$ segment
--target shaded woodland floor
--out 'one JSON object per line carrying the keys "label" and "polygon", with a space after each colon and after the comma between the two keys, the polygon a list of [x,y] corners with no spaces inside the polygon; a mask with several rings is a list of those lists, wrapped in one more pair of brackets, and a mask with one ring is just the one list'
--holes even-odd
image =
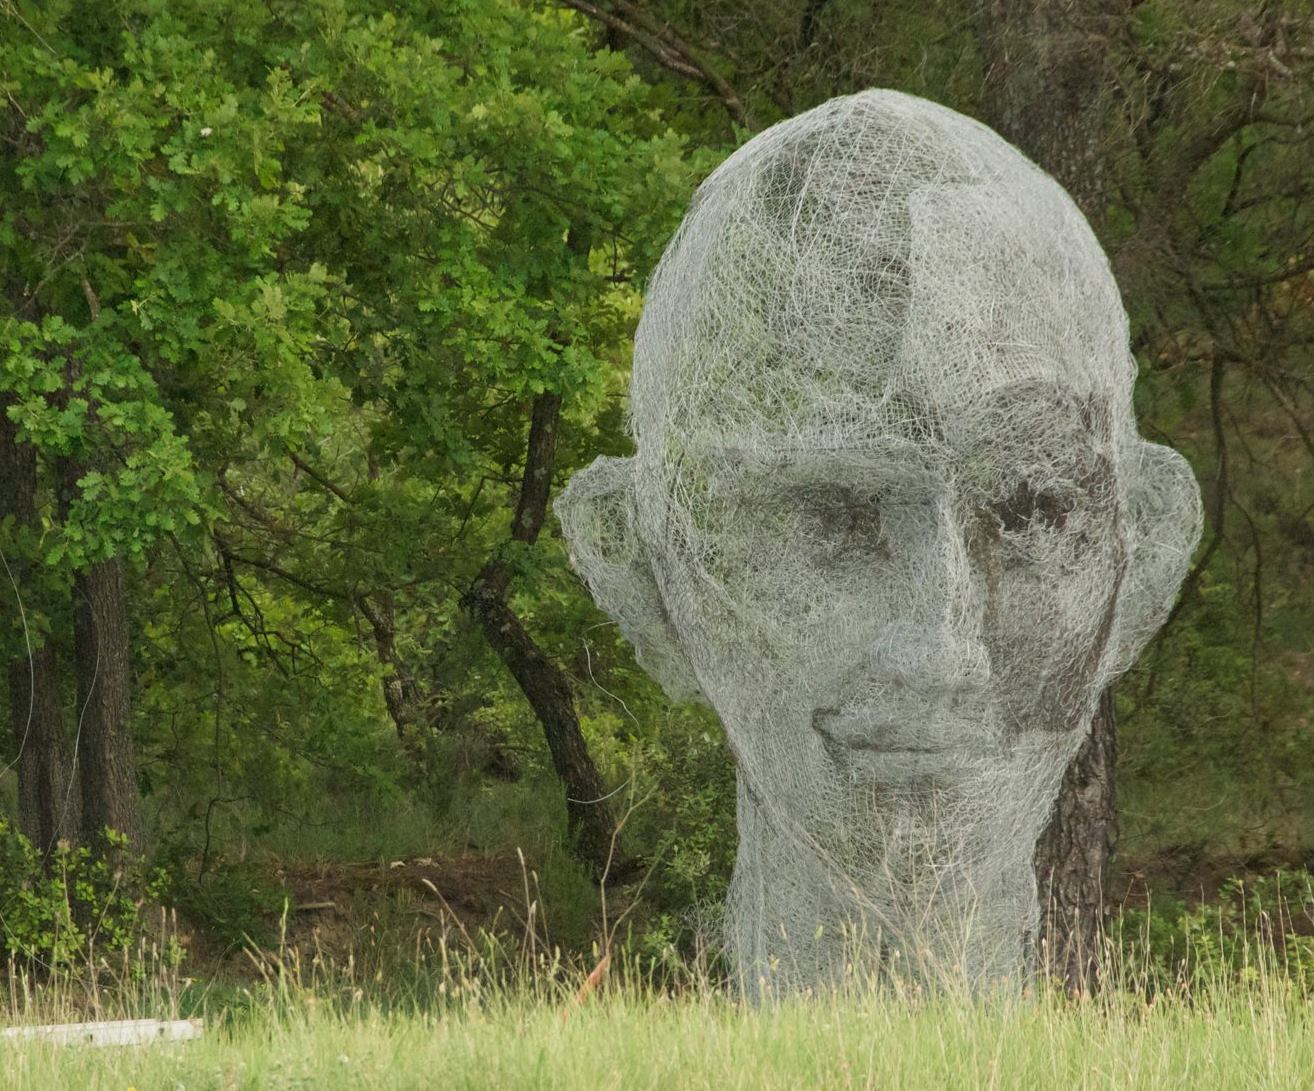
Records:
{"label": "shaded woodland floor", "polygon": [[[554,897],[545,897],[537,864],[518,853],[466,853],[346,862],[330,860],[264,863],[269,884],[264,932],[253,946],[266,951],[280,948],[341,965],[368,952],[387,964],[444,935],[460,946],[477,946],[488,937],[509,950],[564,948],[563,955],[588,960],[605,928],[595,888],[567,890],[571,905],[553,904]],[[1298,854],[1267,853],[1242,859],[1208,855],[1191,846],[1169,846],[1145,859],[1122,859],[1114,869],[1109,908],[1114,922],[1128,915],[1138,922],[1158,914],[1216,912],[1242,889],[1271,882],[1274,875],[1314,872],[1314,862]],[[240,983],[259,976],[243,944],[217,942],[183,915],[178,924],[188,955],[188,974]],[[641,881],[608,888],[610,921],[623,915],[632,926],[631,939],[651,923]],[[1314,938],[1314,903],[1285,906],[1283,931]],[[554,928],[554,909],[569,917],[565,930]]]}

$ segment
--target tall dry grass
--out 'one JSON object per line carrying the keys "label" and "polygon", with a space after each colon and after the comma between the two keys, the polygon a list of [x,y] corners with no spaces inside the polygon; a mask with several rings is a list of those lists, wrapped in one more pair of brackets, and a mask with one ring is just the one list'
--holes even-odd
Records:
{"label": "tall dry grass", "polygon": [[1314,1088],[1314,996],[1267,922],[1256,920],[1238,958],[1184,957],[1173,974],[1144,941],[1105,943],[1105,986],[1096,996],[1075,998],[1048,984],[972,993],[945,977],[935,986],[854,971],[835,990],[745,1005],[726,982],[709,950],[684,960],[638,959],[609,936],[610,948],[567,958],[532,927],[516,941],[447,928],[415,937],[406,951],[369,944],[343,958],[285,945],[250,953],[247,980],[237,984],[189,979],[160,943],[74,973],[10,966],[3,995],[5,1023],[204,1014],[208,1030],[200,1042],[95,1050],[29,1042],[0,1044],[0,1086],[19,1088],[641,1088]]}

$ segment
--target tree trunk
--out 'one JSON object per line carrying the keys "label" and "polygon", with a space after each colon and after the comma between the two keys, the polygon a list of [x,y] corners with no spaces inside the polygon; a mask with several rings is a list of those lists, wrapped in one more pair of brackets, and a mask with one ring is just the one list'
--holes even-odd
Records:
{"label": "tree trunk", "polygon": [[[987,71],[984,100],[987,122],[1062,183],[1097,233],[1104,221],[1109,194],[1108,164],[1114,131],[1107,89],[1107,57],[1128,9],[1123,0],[1089,0],[1078,7],[1069,0],[990,0],[979,9],[978,32]],[[1116,783],[1116,724],[1111,691],[1104,693],[1086,740],[1066,772],[1050,823],[1039,840],[1034,857],[1043,912],[1040,945],[1042,967],[1063,979],[1070,991],[1088,991],[1096,987],[1107,872],[1117,840]]]}
{"label": "tree trunk", "polygon": [[542,725],[555,771],[565,788],[568,826],[578,858],[598,877],[610,870],[614,877],[618,861],[611,860],[615,823],[601,778],[587,748],[576,713],[568,680],[537,646],[515,614],[502,600],[475,590],[467,599],[467,607],[477,620],[488,643],[508,667]]}
{"label": "tree trunk", "polygon": [[[616,826],[599,774],[582,733],[567,678],[541,651],[506,601],[512,569],[500,554],[485,564],[461,604],[477,620],[488,643],[508,667],[543,726],[555,770],[566,791],[568,825],[578,858],[598,876],[619,874],[621,861],[611,859]],[[535,542],[544,522],[554,466],[561,398],[555,394],[540,394],[534,401],[525,467],[510,538],[527,545]]]}
{"label": "tree trunk", "polygon": [[10,720],[18,756],[19,822],[21,831],[43,855],[48,855],[61,839],[71,844],[77,841],[81,801],[75,781],[76,772],[65,732],[59,664],[50,645],[33,649],[29,658],[12,662],[9,669]]}
{"label": "tree trunk", "polygon": [[1091,730],[1066,772],[1049,824],[1037,845],[1034,860],[1043,913],[1038,964],[1044,973],[1062,981],[1070,992],[1088,992],[1097,985],[1109,862],[1116,846],[1118,831],[1116,804],[1116,724],[1112,689],[1102,694]]}
{"label": "tree trunk", "polygon": [[376,593],[377,602],[362,594],[355,602],[370,625],[375,639],[376,657],[388,671],[382,679],[382,688],[386,707],[393,722],[400,742],[412,750],[418,743],[414,730],[419,714],[421,695],[414,677],[396,647],[395,612],[391,594],[386,591]]}
{"label": "tree trunk", "polygon": [[130,732],[131,670],[126,599],[122,563],[116,558],[96,563],[75,578],[74,638],[77,678],[82,796],[82,828],[84,841],[94,845],[107,827],[127,835],[131,848],[140,847],[139,803],[134,743]]}
{"label": "tree trunk", "polygon": [[983,100],[986,121],[1051,174],[1063,185],[1098,233],[1104,219],[1108,197],[1112,107],[1108,92],[1108,55],[1128,14],[1126,0],[1085,0],[1078,6],[1070,0],[987,0],[978,13],[978,35],[987,72]]}
{"label": "tree trunk", "polygon": [[[397,649],[394,599],[391,591],[384,589],[376,593],[377,602],[364,594],[358,598],[357,605],[370,625],[375,638],[376,656],[389,672],[381,679],[385,703],[402,745],[415,751],[420,741],[415,738],[414,725],[418,718],[421,696],[414,677]],[[368,479],[376,484],[381,479],[381,469],[375,450],[367,451]],[[345,502],[349,502],[349,493],[334,487],[335,494]]]}
{"label": "tree trunk", "polygon": [[[81,826],[83,843],[94,846],[102,841],[107,828],[126,836],[131,852],[141,848],[136,757],[130,722],[132,675],[128,621],[128,609],[122,561],[116,556],[97,562],[75,575],[73,621],[75,670],[77,675],[78,715],[76,737],[79,741],[82,807]],[[61,459],[58,466],[61,517],[66,518],[86,467],[74,459]],[[90,283],[84,276],[81,284],[93,325],[100,319],[100,303]],[[79,359],[70,355],[65,364],[65,396],[74,389],[81,367]]]}
{"label": "tree trunk", "polygon": [[[76,841],[80,803],[72,781],[76,773],[65,733],[60,665],[52,647],[32,631],[36,604],[29,600],[11,600],[11,595],[32,595],[36,581],[27,578],[32,566],[29,559],[16,551],[5,559],[15,585],[2,590],[17,623],[10,635],[16,651],[8,666],[10,720],[17,760],[20,830],[45,855],[61,839]],[[12,517],[15,540],[28,533],[34,538],[41,532],[37,524],[35,450],[18,440],[17,428],[7,417],[8,398],[0,398],[0,519]]]}

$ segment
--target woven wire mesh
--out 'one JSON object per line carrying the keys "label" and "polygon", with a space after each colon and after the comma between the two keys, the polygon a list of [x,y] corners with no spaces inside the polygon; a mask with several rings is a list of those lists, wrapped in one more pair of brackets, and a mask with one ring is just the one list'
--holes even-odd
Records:
{"label": "woven wire mesh", "polygon": [[577,571],[636,647],[640,662],[675,696],[703,698],[720,714],[737,763],[739,850],[726,917],[729,946],[749,991],[837,983],[851,968],[963,976],[973,983],[1025,975],[1039,911],[1031,858],[1066,768],[1088,729],[1100,692],[1127,667],[1169,610],[1200,532],[1199,492],[1183,458],[1138,436],[1130,402],[1134,372],[1125,313],[1106,256],[1064,189],[986,126],[925,100],[879,89],[834,100],[752,138],[705,180],[652,278],[636,338],[631,394],[632,459],[603,458],[575,476],[556,504]]}

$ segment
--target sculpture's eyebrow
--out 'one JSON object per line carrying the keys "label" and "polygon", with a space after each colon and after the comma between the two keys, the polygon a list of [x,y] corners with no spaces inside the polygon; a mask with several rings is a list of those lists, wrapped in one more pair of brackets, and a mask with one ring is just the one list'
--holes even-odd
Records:
{"label": "sculpture's eyebrow", "polygon": [[1029,424],[1041,416],[1056,423],[1060,420],[1071,425],[1071,432],[1098,435],[1108,430],[1108,399],[1097,395],[1082,396],[1051,382],[1025,381],[994,388],[987,397],[977,404],[966,419],[969,431],[975,425],[978,429],[997,428],[1001,420]]}
{"label": "sculpture's eyebrow", "polygon": [[943,459],[941,451],[899,436],[884,436],[860,443],[848,443],[829,446],[814,444],[757,449],[729,446],[717,448],[716,457],[722,468],[752,480],[777,479],[783,484],[824,481],[876,483],[885,478],[938,480],[942,475]]}
{"label": "sculpture's eyebrow", "polygon": [[1103,394],[1075,392],[1058,383],[1039,380],[1026,380],[992,387],[961,406],[948,425],[950,442],[957,448],[982,442],[1001,441],[1008,443],[1055,434],[1070,437],[1087,436],[1098,439],[1109,436],[1111,423],[1109,398]]}
{"label": "sculpture's eyebrow", "polygon": [[757,446],[729,444],[710,448],[711,453],[729,465],[776,467],[811,462],[848,462],[859,464],[903,455],[911,459],[925,459],[924,447],[912,440],[898,436],[880,435],[864,441],[832,444],[810,441],[794,444],[779,442]]}

